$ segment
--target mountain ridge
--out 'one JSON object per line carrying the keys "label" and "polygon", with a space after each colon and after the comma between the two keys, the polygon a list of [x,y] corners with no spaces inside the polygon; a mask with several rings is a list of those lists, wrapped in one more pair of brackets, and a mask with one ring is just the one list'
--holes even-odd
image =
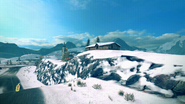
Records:
{"label": "mountain ridge", "polygon": [[167,42],[161,45],[152,51],[159,53],[165,53],[172,54],[185,55],[185,36],[178,36],[180,37],[176,38],[173,40],[169,42]]}
{"label": "mountain ridge", "polygon": [[[58,44],[57,45],[53,47],[48,49],[46,48],[42,48],[39,50],[38,51],[30,49],[24,48],[18,46],[14,43],[6,43],[0,42],[0,56],[1,58],[5,58],[18,57],[25,54],[35,54],[46,55],[50,53],[55,51],[62,50],[63,45],[62,43]],[[75,44],[71,42],[67,42],[66,45],[66,47],[70,49],[71,48],[76,48],[76,45]]]}

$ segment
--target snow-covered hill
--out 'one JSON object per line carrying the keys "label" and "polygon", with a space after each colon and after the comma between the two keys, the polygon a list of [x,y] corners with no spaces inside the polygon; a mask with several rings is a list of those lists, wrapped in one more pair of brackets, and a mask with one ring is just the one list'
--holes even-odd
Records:
{"label": "snow-covered hill", "polygon": [[10,60],[12,61],[12,64],[16,64],[18,59],[20,58],[20,61],[25,61],[34,60],[38,60],[40,57],[40,55],[36,54],[26,54],[24,55],[23,55],[20,57],[4,58],[0,58],[1,64],[6,64],[7,61]]}
{"label": "snow-covered hill", "polygon": [[42,60],[35,72],[37,73],[37,79],[46,85],[54,85],[74,81],[80,78],[86,80],[93,77],[104,80],[114,80],[121,85],[134,88],[138,90],[142,90],[148,93],[157,93],[165,97],[177,97],[185,94],[185,87],[184,89],[185,81],[185,62],[184,64],[185,55],[173,55],[165,54],[153,53],[138,51],[131,51],[109,50],[94,50],[92,51],[87,51],[79,54],[68,62],[63,62],[51,59]]}
{"label": "snow-covered hill", "polygon": [[181,36],[177,38],[170,42],[168,42],[160,46],[156,49],[154,50],[155,52],[164,53],[174,54],[185,55],[185,36]]}
{"label": "snow-covered hill", "polygon": [[[47,104],[183,104],[182,100],[183,101],[184,97],[182,96],[181,96],[177,98],[166,98],[158,96],[154,94],[149,94],[142,91],[135,90],[125,86],[119,85],[121,84],[114,82],[116,81],[106,81],[95,78],[89,78],[85,80],[83,80],[79,78],[73,81],[66,83],[56,85],[48,86],[44,85],[37,80],[37,76],[35,75],[34,71],[36,67],[34,66],[28,66],[30,67],[25,67],[21,68],[17,75],[20,80],[22,86],[24,90],[36,88],[41,90],[43,95],[40,99],[41,100],[45,99],[43,101]],[[134,96],[134,102],[129,100],[129,101],[125,100],[127,94],[133,94]],[[79,81],[84,82],[86,86],[81,87],[76,83]],[[49,60],[58,65],[60,64],[60,62],[55,60]],[[101,85],[101,89],[95,89],[94,85]],[[30,95],[27,95],[27,99],[24,100],[28,101]],[[120,90],[124,93],[123,95],[119,94]],[[7,98],[9,98],[8,95]]]}

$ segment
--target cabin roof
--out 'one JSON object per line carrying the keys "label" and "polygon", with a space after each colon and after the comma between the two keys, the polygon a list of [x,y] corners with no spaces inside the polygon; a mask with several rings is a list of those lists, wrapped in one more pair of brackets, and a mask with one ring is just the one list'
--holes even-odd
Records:
{"label": "cabin roof", "polygon": [[95,47],[96,44],[99,46],[104,46],[113,44],[117,44],[120,48],[120,45],[114,42],[107,42],[103,43],[100,43],[93,44],[89,46],[86,46],[86,48],[93,47]]}

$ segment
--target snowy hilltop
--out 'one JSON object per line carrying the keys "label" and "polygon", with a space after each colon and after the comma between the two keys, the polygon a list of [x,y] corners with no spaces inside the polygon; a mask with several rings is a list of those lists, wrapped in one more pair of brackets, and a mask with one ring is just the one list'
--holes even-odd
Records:
{"label": "snowy hilltop", "polygon": [[185,55],[185,36],[181,36],[179,37],[174,39],[173,41],[165,43],[166,44],[161,45],[156,49],[153,51],[160,53],[165,53],[174,54]]}
{"label": "snowy hilltop", "polygon": [[68,83],[76,81],[80,78],[85,81],[87,81],[93,78],[96,78],[107,81],[112,79],[122,86],[135,89],[140,91],[144,91],[146,93],[154,94],[167,98],[181,99],[185,94],[185,65],[184,61],[185,57],[184,55],[173,55],[153,53],[138,51],[131,51],[109,50],[94,50],[92,51],[87,51],[79,54],[68,62],[61,62],[60,60],[50,59],[43,59],[41,63],[40,63],[35,71],[37,75],[37,79],[41,82],[46,85],[55,85],[63,83]]}

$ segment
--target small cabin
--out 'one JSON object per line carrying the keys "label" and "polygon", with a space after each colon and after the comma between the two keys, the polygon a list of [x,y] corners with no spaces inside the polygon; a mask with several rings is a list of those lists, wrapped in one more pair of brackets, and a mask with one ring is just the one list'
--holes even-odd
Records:
{"label": "small cabin", "polygon": [[85,47],[86,51],[91,50],[120,50],[120,45],[114,42],[108,42],[104,43],[98,43],[88,46],[86,46],[86,49]]}

